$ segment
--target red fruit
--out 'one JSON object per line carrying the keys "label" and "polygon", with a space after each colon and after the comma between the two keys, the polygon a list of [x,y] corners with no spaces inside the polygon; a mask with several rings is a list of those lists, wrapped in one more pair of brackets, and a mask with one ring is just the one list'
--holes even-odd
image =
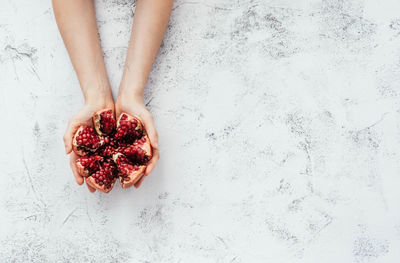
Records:
{"label": "red fruit", "polygon": [[132,162],[121,153],[117,153],[113,155],[113,159],[114,161],[117,165],[120,178],[120,183],[122,187],[122,188],[126,188],[130,187],[140,180],[143,175],[144,177],[144,172],[147,166]]}
{"label": "red fruit", "polygon": [[94,173],[92,173],[90,177],[86,178],[86,180],[87,184],[93,187],[102,192],[107,193],[112,190],[114,184],[118,177],[117,174],[117,170],[115,165],[112,161],[108,160],[104,162],[103,162],[99,170],[98,170]]}
{"label": "red fruit", "polygon": [[112,133],[115,129],[115,120],[113,111],[110,109],[105,109],[99,111],[94,114],[93,118],[94,126],[96,130],[96,132],[100,135],[107,135]]}
{"label": "red fruit", "polygon": [[132,143],[137,139],[141,138],[143,134],[143,127],[139,119],[133,116],[129,115],[125,113],[122,113],[117,122],[117,129],[114,138],[131,144]]}
{"label": "red fruit", "polygon": [[139,119],[125,113],[121,114],[116,125],[113,113],[109,108],[95,113],[93,117],[94,128],[87,126],[81,126],[73,137],[73,151],[80,156],[76,161],[76,165],[80,174],[85,177],[87,184],[103,192],[108,193],[113,187],[115,182],[119,177],[122,188],[125,188],[132,186],[142,178],[148,162],[152,156],[151,143]]}
{"label": "red fruit", "polygon": [[72,145],[73,143],[73,149],[79,156],[83,156],[95,151],[101,146],[104,144],[104,139],[98,135],[92,127],[86,126],[81,126],[74,135]]}
{"label": "red fruit", "polygon": [[91,156],[85,156],[81,157],[76,160],[76,165],[78,169],[78,171],[83,177],[87,177],[90,174],[100,169],[100,163],[103,162],[103,157],[97,155],[93,155]]}
{"label": "red fruit", "polygon": [[132,144],[128,146],[121,149],[120,152],[124,154],[131,162],[138,163],[145,163],[149,161],[147,160],[150,160],[152,156],[152,152],[151,147],[148,136],[144,135],[141,139],[137,140]]}

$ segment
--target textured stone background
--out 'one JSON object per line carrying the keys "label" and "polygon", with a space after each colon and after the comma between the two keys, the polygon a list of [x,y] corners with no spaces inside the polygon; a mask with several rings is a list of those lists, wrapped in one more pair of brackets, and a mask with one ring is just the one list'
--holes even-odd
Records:
{"label": "textured stone background", "polygon": [[[75,184],[63,151],[62,137],[68,118],[82,106],[81,91],[55,24],[50,1],[0,0],[0,143],[1,190],[0,195],[0,262],[305,262],[400,262],[400,2],[396,0],[287,0],[243,1],[221,0],[196,1],[176,0],[163,45],[151,74],[145,96],[149,107],[154,114],[160,135],[161,159],[157,168],[139,190],[131,189],[124,191],[118,186],[109,195],[91,193]],[[135,3],[128,0],[103,0],[96,2],[101,40],[115,96],[118,89]]]}

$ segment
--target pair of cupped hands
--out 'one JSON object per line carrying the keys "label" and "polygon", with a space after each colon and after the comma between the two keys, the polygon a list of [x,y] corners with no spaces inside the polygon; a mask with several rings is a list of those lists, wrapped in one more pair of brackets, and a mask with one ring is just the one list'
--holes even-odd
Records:
{"label": "pair of cupped hands", "polygon": [[[146,176],[150,174],[154,168],[159,158],[158,141],[158,134],[156,130],[153,117],[144,104],[142,96],[138,96],[134,98],[129,99],[125,98],[118,98],[115,103],[112,99],[108,101],[104,101],[101,99],[94,99],[86,102],[83,108],[69,120],[66,131],[63,138],[65,146],[66,153],[70,155],[70,165],[77,184],[82,185],[84,182],[84,178],[79,173],[76,166],[76,161],[79,157],[72,149],[72,141],[76,131],[82,125],[93,126],[92,117],[94,113],[102,109],[113,109],[117,119],[121,113],[126,113],[137,116],[142,122],[146,130],[151,143],[153,153],[152,158],[148,163],[143,177],[135,184],[136,189],[140,186]],[[94,193],[96,189],[87,184],[86,184],[90,192]]]}

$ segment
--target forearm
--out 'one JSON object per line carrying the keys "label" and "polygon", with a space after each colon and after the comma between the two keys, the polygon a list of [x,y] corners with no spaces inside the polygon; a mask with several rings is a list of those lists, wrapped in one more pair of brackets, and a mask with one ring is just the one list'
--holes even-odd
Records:
{"label": "forearm", "polygon": [[169,19],[173,3],[173,0],[138,0],[137,2],[129,45],[122,79],[119,92],[119,96],[141,98],[150,71],[164,35]]}
{"label": "forearm", "polygon": [[86,103],[97,104],[112,101],[112,96],[103,58],[99,41],[95,15],[94,4],[92,0],[53,0],[53,6],[54,12],[59,29],[74,68],[77,74]]}

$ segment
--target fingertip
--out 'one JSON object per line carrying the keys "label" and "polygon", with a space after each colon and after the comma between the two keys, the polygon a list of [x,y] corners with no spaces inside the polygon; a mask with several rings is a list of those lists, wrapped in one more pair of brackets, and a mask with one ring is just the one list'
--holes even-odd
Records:
{"label": "fingertip", "polygon": [[71,155],[70,156],[70,166],[76,181],[78,185],[82,185],[84,181],[83,177],[80,175],[77,169],[76,164],[77,155],[73,154]]}
{"label": "fingertip", "polygon": [[78,185],[82,185],[84,183],[84,179],[80,176],[75,176],[76,181]]}
{"label": "fingertip", "polygon": [[68,154],[70,152],[69,149],[70,148],[71,148],[69,143],[68,142],[68,138],[67,140],[66,136],[64,136],[63,139],[65,149],[65,153]]}
{"label": "fingertip", "polygon": [[67,146],[66,144],[65,149],[66,154],[70,154],[72,151],[72,147],[71,146]]}
{"label": "fingertip", "polygon": [[158,141],[156,139],[154,143],[152,143],[152,147],[155,149],[158,149],[159,147]]}
{"label": "fingertip", "polygon": [[158,148],[158,138],[157,133],[154,128],[153,129],[149,131],[149,135],[151,143],[154,148]]}
{"label": "fingertip", "polygon": [[152,166],[153,168],[153,163],[149,163],[146,168],[145,172],[144,173],[145,176],[148,176],[152,170],[153,169]]}
{"label": "fingertip", "polygon": [[144,180],[145,176],[145,174],[143,174],[141,178],[140,177],[139,181],[134,184],[135,189],[136,188],[139,188]]}
{"label": "fingertip", "polygon": [[91,193],[93,193],[97,190],[95,188],[89,185],[87,181],[86,180],[86,184],[88,189]]}

